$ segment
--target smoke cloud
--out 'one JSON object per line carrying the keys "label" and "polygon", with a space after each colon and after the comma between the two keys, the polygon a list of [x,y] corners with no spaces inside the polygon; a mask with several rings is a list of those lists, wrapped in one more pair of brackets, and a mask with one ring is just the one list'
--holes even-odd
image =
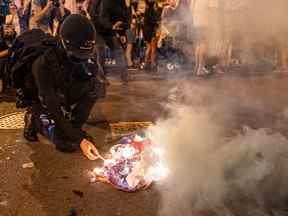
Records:
{"label": "smoke cloud", "polygon": [[[287,11],[288,5],[288,1],[284,0],[197,0],[180,0],[179,11],[173,14],[172,19],[166,18],[164,16],[164,24],[175,38],[183,38],[183,34],[185,34],[184,27],[188,28],[187,35],[188,40],[194,42],[201,38],[209,41],[209,56],[216,56],[229,46],[233,46],[234,50],[242,49],[243,62],[252,63],[261,55],[265,55],[266,50],[272,50],[281,46],[287,45],[288,30],[287,25],[288,15]],[[193,51],[193,43],[187,43],[183,48],[190,56]],[[175,20],[178,24],[171,25]]]}
{"label": "smoke cloud", "polygon": [[[288,178],[288,140],[279,133],[264,129],[253,129],[243,126],[242,130],[235,134],[227,133],[232,128],[227,128],[233,118],[233,111],[229,101],[216,100],[208,105],[205,101],[209,94],[216,95],[205,88],[199,88],[197,96],[185,98],[185,95],[191,95],[191,87],[188,91],[180,90],[186,94],[179,97],[170,97],[174,101],[167,106],[170,116],[160,120],[147,132],[150,138],[164,149],[170,173],[168,177],[158,188],[162,196],[162,200],[159,215],[164,216],[216,215],[227,216],[237,215],[241,216],[270,215],[287,215],[287,201],[288,187],[286,183]],[[178,91],[172,89],[173,95]]]}

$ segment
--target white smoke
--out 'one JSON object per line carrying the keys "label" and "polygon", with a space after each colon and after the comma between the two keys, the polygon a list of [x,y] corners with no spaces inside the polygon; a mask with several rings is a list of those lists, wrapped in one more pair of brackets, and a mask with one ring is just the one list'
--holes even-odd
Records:
{"label": "white smoke", "polygon": [[[176,45],[183,50],[188,57],[193,55],[194,45],[200,39],[204,39],[208,48],[207,53],[209,57],[218,57],[227,51],[230,46],[237,51],[242,51],[238,53],[244,63],[255,64],[259,58],[264,58],[274,50],[287,45],[287,37],[288,33],[287,28],[288,12],[287,14],[288,0],[196,0],[181,0],[180,4],[186,4],[184,7],[180,7],[175,10],[179,10],[176,17],[167,22],[168,18],[163,17],[163,23],[171,34],[176,38],[176,43],[178,38],[182,39],[185,34],[187,35],[187,41],[184,46],[177,43]],[[186,25],[188,31],[184,31]],[[278,55],[277,51],[274,55]]]}
{"label": "white smoke", "polygon": [[225,122],[231,119],[229,115],[233,113],[232,111],[226,112],[228,104],[223,103],[222,110],[216,104],[218,115],[215,111],[215,107],[199,105],[200,97],[196,102],[183,105],[175,103],[169,106],[171,115],[166,119],[159,120],[156,125],[148,131],[150,138],[164,149],[170,171],[170,175],[159,188],[162,198],[161,208],[158,215],[173,216],[187,216],[201,215],[208,211],[214,215],[263,215],[268,215],[268,211],[275,205],[281,206],[285,200],[288,190],[286,183],[288,179],[288,140],[280,134],[266,129],[260,129],[256,130],[245,127],[236,135],[227,137],[227,126]]}

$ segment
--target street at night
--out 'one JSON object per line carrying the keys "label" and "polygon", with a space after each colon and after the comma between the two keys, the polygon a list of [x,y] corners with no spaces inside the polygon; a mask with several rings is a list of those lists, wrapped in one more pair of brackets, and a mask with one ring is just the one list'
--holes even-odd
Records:
{"label": "street at night", "polygon": [[[28,143],[22,136],[22,130],[8,130],[2,129],[0,132],[1,136],[0,155],[0,216],[25,216],[31,215],[48,216],[61,215],[110,216],[114,215],[135,216],[150,216],[158,215],[161,205],[161,192],[156,183],[145,190],[133,193],[127,193],[116,190],[104,183],[90,183],[88,172],[102,161],[90,161],[78,152],[70,154],[56,151],[54,145],[43,139],[35,143]],[[181,83],[192,85],[191,95],[194,95],[197,103],[202,103],[208,106],[223,105],[233,113],[233,121],[226,122],[227,135],[245,126],[255,129],[268,128],[285,136],[287,132],[287,112],[288,102],[286,94],[288,77],[284,74],[270,73],[245,75],[236,73],[202,79],[192,78],[187,75],[166,77],[147,74],[137,71],[132,75],[133,79],[127,86],[121,84],[116,76],[109,77],[111,84],[108,89],[107,98],[100,100],[95,106],[85,127],[95,138],[99,150],[102,154],[113,144],[106,141],[110,138],[109,123],[117,122],[150,121],[157,122],[157,119],[164,116],[163,108],[169,101],[169,90]],[[17,112],[14,102],[0,102],[1,115]],[[224,118],[227,114],[219,109],[218,115]],[[34,166],[23,168],[23,165],[32,162]],[[194,170],[187,171],[192,175]],[[239,212],[244,209],[239,208]]]}
{"label": "street at night", "polygon": [[288,216],[288,49],[287,0],[66,0],[0,0],[0,216]]}

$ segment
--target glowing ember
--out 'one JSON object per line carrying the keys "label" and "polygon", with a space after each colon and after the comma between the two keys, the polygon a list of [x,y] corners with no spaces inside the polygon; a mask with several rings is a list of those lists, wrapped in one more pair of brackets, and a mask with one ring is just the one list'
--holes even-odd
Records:
{"label": "glowing ember", "polygon": [[99,181],[109,183],[114,187],[121,190],[128,192],[132,192],[140,189],[149,186],[152,182],[160,180],[168,174],[169,170],[165,166],[163,160],[163,150],[154,146],[153,145],[150,140],[143,135],[136,134],[125,137],[120,140],[119,144],[113,146],[110,150],[110,159],[105,159],[102,167],[96,168],[93,171],[93,175],[92,182]]}

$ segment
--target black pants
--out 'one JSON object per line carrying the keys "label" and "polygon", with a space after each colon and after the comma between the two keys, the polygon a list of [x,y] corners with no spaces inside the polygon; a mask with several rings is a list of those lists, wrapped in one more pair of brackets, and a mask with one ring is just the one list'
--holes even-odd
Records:
{"label": "black pants", "polygon": [[[57,150],[64,152],[73,152],[79,149],[79,143],[74,142],[70,140],[65,139],[61,131],[57,126],[54,121],[49,114],[46,109],[44,109],[40,104],[38,105],[34,105],[28,108],[26,114],[25,119],[31,118],[30,123],[30,124],[25,126],[27,127],[31,130],[35,131],[35,132],[40,134],[46,138],[54,144],[55,144]],[[47,118],[43,119],[43,116],[47,116]],[[75,125],[75,127],[79,127],[79,125]],[[45,122],[46,119],[46,124]]]}
{"label": "black pants", "polygon": [[[64,152],[73,152],[79,149],[80,144],[70,139],[67,139],[67,136],[64,136],[62,130],[58,127],[56,123],[46,109],[40,104],[35,104],[29,107],[28,107],[25,119],[30,118],[31,119],[30,124],[24,127],[29,127],[36,132],[42,135],[51,141],[55,145],[57,150]],[[65,116],[63,111],[63,116],[71,123],[73,127],[81,129],[84,124],[87,120],[92,109],[97,99],[96,97],[90,98],[84,97],[78,101],[73,107],[74,107],[69,114]],[[47,116],[47,120],[43,119],[43,116]],[[47,121],[50,121],[48,126]],[[91,138],[88,136],[84,138]]]}
{"label": "black pants", "polygon": [[[126,80],[128,76],[127,65],[127,61],[126,59],[124,50],[119,40],[116,36],[108,35],[103,35],[103,38],[107,46],[111,49],[113,57],[114,57],[117,63],[117,65],[121,74],[121,76],[122,80]],[[104,58],[104,53],[99,53],[99,57],[102,58]],[[99,62],[104,62],[104,59],[99,59]],[[105,51],[104,49],[101,51]]]}

